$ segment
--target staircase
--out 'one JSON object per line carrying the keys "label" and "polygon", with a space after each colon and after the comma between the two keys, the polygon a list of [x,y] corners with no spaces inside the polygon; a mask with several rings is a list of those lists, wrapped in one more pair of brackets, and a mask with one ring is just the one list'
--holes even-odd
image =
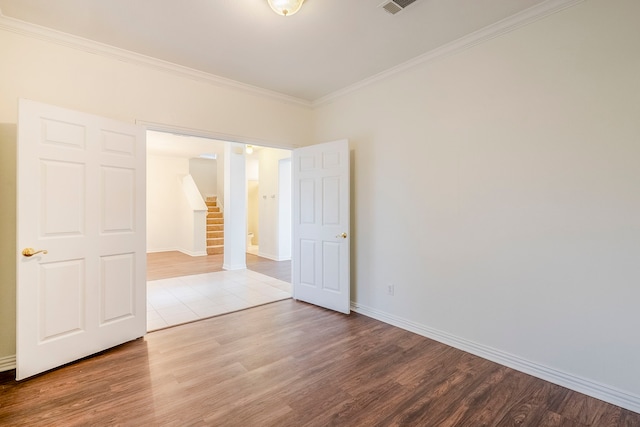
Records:
{"label": "staircase", "polygon": [[207,240],[206,238],[207,246],[207,255],[223,254],[224,250],[224,223],[223,214],[217,204],[217,199],[216,195],[211,197],[207,197],[205,201],[208,209],[207,218]]}

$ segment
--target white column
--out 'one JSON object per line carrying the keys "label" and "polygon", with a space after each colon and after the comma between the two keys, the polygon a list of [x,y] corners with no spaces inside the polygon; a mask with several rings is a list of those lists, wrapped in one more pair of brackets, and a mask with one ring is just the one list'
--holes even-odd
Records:
{"label": "white column", "polygon": [[278,197],[278,260],[291,260],[292,228],[292,191],[291,158],[279,159],[278,190],[279,190]]}
{"label": "white column", "polygon": [[247,234],[246,223],[246,186],[244,144],[228,142],[225,146],[224,167],[224,256],[223,270],[231,270],[246,269],[246,238]]}

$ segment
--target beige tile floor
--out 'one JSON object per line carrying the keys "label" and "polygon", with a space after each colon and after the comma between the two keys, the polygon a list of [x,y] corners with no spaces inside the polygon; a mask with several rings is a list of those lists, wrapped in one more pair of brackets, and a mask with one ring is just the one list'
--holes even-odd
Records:
{"label": "beige tile floor", "polygon": [[250,270],[239,270],[237,271],[224,271],[157,280],[147,282],[147,330],[151,331],[243,309],[289,298],[291,297],[291,284]]}

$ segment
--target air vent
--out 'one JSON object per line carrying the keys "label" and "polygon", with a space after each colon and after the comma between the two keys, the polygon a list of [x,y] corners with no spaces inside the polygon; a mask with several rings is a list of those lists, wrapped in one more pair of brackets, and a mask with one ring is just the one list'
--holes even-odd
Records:
{"label": "air vent", "polygon": [[413,3],[418,0],[392,0],[390,1],[386,1],[380,5],[385,11],[393,15],[401,11]]}

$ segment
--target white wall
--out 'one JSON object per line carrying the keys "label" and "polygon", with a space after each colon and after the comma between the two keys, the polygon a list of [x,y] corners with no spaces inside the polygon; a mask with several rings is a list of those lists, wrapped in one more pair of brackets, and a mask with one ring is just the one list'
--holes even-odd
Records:
{"label": "white wall", "polygon": [[250,244],[259,245],[259,207],[260,203],[259,186],[259,182],[256,180],[247,180],[247,233],[253,233],[253,237]]}
{"label": "white wall", "polygon": [[217,177],[217,160],[211,159],[193,158],[189,160],[189,172],[193,178],[200,192],[203,199],[209,196],[213,196],[218,194]]}
{"label": "white wall", "polygon": [[147,252],[157,252],[175,250],[182,246],[184,240],[181,236],[180,231],[185,220],[182,216],[183,208],[187,203],[183,193],[180,178],[189,173],[189,164],[188,159],[182,158],[152,155],[147,155]]}
{"label": "white wall", "polygon": [[15,224],[16,226],[16,189],[17,129],[15,124],[0,123],[0,236],[3,236],[0,240],[0,370],[10,369],[14,362],[16,334],[15,324],[16,308],[16,251],[17,247]]}
{"label": "white wall", "polygon": [[[593,395],[603,391],[640,411],[640,308],[640,60],[640,2],[633,0],[591,0],[460,53],[409,69],[326,104],[315,110],[315,139],[319,142],[349,137],[353,151],[352,296],[360,310],[508,362],[510,356],[521,369],[530,361],[536,374],[569,375],[567,382],[579,390],[582,378]],[[387,284],[395,283],[395,296],[386,295]]]}
{"label": "white wall", "polygon": [[[206,255],[206,206],[189,173],[189,160],[185,158],[155,155],[149,154],[147,158],[147,252],[179,251],[194,256]],[[185,181],[191,181],[191,186]]]}
{"label": "white wall", "polygon": [[[280,201],[279,186],[279,160],[291,157],[291,151],[287,150],[268,148],[264,148],[258,151],[260,176],[258,194],[259,192],[259,233],[260,237],[259,252],[260,256],[275,260],[283,260],[287,259],[287,255],[281,252],[279,241],[279,205]],[[290,259],[290,250],[288,256]]]}
{"label": "white wall", "polygon": [[[310,142],[311,110],[307,107],[241,89],[203,81],[117,58],[86,52],[42,39],[23,35],[21,29],[16,32],[0,16],[0,55],[3,65],[0,69],[0,123],[17,123],[17,99],[22,97],[132,123],[138,120],[205,132],[275,145],[289,147]],[[287,126],[280,125],[287,121]]]}
{"label": "white wall", "polygon": [[258,155],[255,151],[252,155],[245,154],[246,164],[246,177],[248,181],[255,181],[259,180],[259,160]]}

